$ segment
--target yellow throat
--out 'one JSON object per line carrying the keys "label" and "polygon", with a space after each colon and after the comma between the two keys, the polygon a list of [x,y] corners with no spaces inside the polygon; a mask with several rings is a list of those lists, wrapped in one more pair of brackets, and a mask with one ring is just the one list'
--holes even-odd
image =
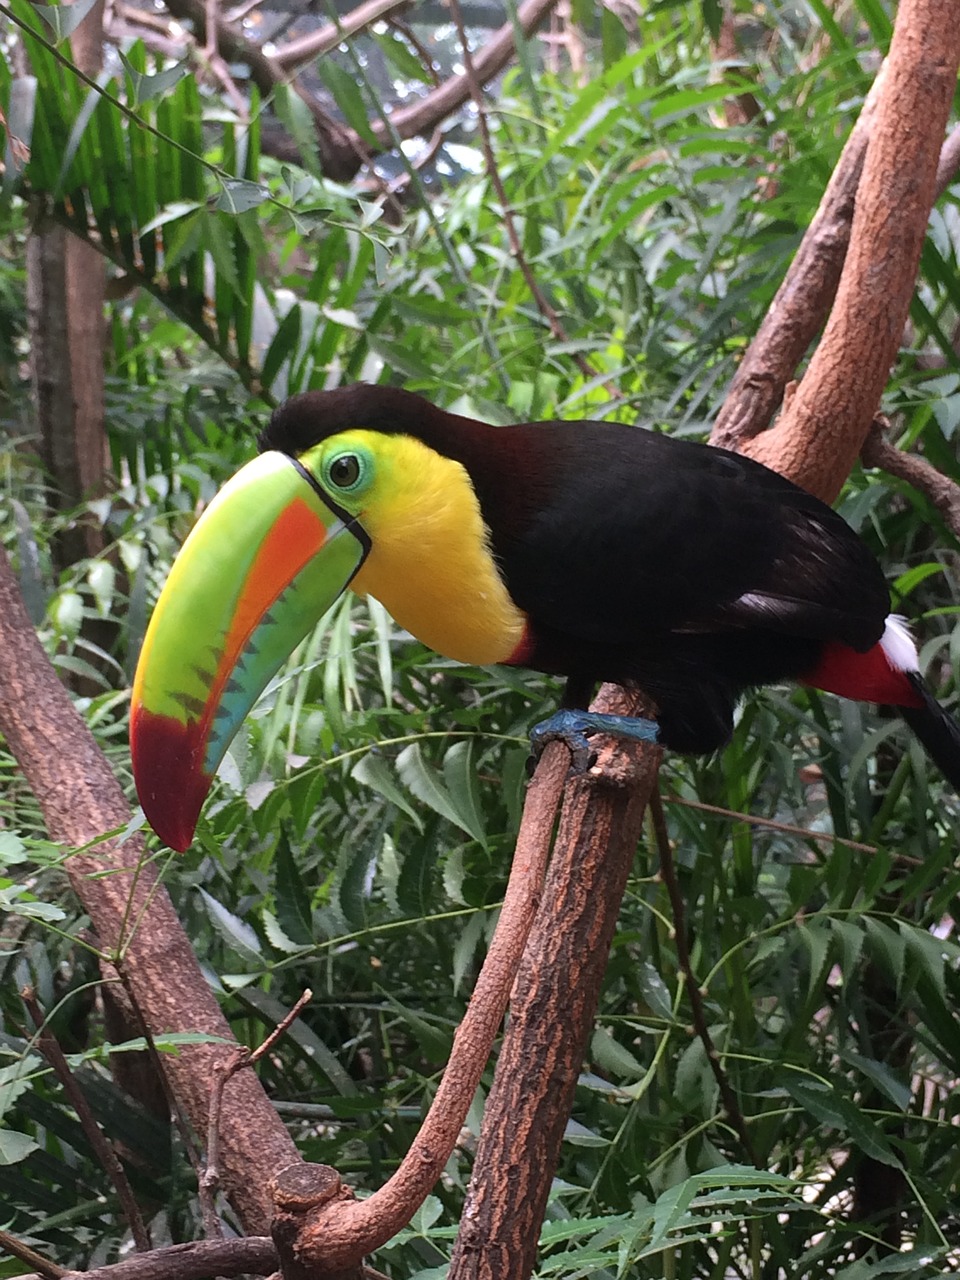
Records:
{"label": "yellow throat", "polygon": [[465,664],[480,665],[505,661],[518,646],[524,633],[526,617],[511,601],[491,553],[489,537],[469,475],[461,464],[440,454],[413,437],[357,429],[336,435],[337,446],[352,442],[365,446],[376,458],[377,480],[355,505],[372,543],[371,551],[351,585],[359,594],[370,594],[380,601],[401,626],[438,653]]}

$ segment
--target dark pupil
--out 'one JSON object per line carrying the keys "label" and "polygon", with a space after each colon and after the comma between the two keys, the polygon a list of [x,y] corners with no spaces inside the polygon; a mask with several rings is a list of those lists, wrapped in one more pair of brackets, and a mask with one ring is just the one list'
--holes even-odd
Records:
{"label": "dark pupil", "polygon": [[330,474],[331,481],[338,487],[347,488],[351,487],[359,480],[360,470],[360,464],[358,458],[354,455],[344,455],[335,459],[331,465]]}

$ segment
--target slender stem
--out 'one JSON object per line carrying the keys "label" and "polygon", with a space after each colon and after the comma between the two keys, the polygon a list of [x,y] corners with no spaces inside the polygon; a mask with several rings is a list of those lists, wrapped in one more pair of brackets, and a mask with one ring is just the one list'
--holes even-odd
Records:
{"label": "slender stem", "polygon": [[719,1054],[711,1038],[703,1001],[703,993],[693,972],[687,940],[685,907],[678,881],[659,790],[655,788],[650,800],[650,811],[658,848],[662,877],[670,899],[674,921],[676,946],[679,965],[687,986],[694,1028],[704,1047],[710,1067],[717,1082],[724,1108],[745,1152],[753,1164],[760,1167],[739,1103],[720,1062]]}
{"label": "slender stem", "polygon": [[36,1044],[60,1082],[98,1159],[114,1186],[138,1250],[147,1252],[151,1247],[151,1240],[125,1172],[111,1142],[102,1131],[86,1097],[79,1085],[56,1038],[45,1024],[44,1016],[32,987],[24,987],[20,993],[29,1014],[37,1029]]}

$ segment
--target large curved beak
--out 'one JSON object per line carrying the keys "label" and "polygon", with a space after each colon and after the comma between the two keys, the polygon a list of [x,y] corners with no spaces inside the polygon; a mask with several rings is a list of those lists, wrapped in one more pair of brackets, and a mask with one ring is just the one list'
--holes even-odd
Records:
{"label": "large curved beak", "polygon": [[332,503],[301,464],[279,452],[267,452],[248,464],[222,489],[192,531],[175,562],[147,630],[133,685],[130,737],[134,777],[146,818],[163,841],[180,852],[191,843],[199,812],[220,763],[238,727],[278,668],[350,583],[369,551],[370,540],[355,518]]}

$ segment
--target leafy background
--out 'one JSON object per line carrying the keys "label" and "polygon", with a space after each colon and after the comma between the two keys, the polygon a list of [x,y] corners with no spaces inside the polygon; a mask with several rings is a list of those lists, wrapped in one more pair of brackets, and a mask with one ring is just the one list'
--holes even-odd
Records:
{"label": "leafy background", "polygon": [[[268,406],[294,390],[356,379],[401,383],[448,407],[498,421],[610,415],[681,435],[703,436],[821,194],[891,31],[889,4],[762,6],[744,31],[760,113],[738,128],[723,118],[732,82],[717,71],[709,4],[652,5],[632,38],[612,15],[585,15],[590,78],[547,72],[530,40],[489,103],[496,158],[529,265],[567,332],[551,337],[511,251],[498,198],[481,163],[451,184],[412,176],[399,220],[358,187],[331,184],[305,147],[304,169],[259,153],[264,112],[305,136],[293,93],[250,103],[250,124],[184,65],[170,67],[135,43],[93,84],[75,72],[65,38],[70,11],[3,0],[5,40],[20,42],[37,90],[30,126],[23,74],[0,62],[6,148],[0,262],[0,532],[45,645],[118,773],[130,788],[126,727],[129,680],[150,605],[198,509],[248,456]],[[688,915],[692,957],[716,1044],[765,1171],[752,1169],[727,1123],[690,1009],[653,842],[638,849],[543,1238],[542,1276],[924,1276],[956,1271],[960,1044],[955,856],[960,806],[894,718],[808,691],[773,689],[747,702],[730,749],[709,760],[668,759],[661,779]],[[407,1148],[441,1071],[495,919],[523,800],[529,726],[553,706],[557,687],[538,675],[456,667],[418,646],[373,602],[342,601],[294,656],[234,742],[190,853],[176,863],[157,851],[182,918],[240,1040],[255,1046],[309,984],[315,999],[260,1073],[307,1158],[333,1164],[361,1188],[378,1186]],[[120,1144],[158,1241],[198,1234],[193,1178],[176,1135],[110,1078],[93,952],[37,806],[0,743],[3,946],[0,1183],[9,1228],[72,1267],[115,1259],[127,1238],[117,1202],[71,1111],[34,1048],[17,989],[33,985],[105,1128]],[[100,246],[121,286],[109,307],[108,428],[115,483],[82,511],[56,512],[34,451],[25,313],[25,241],[41,212]],[[929,677],[948,705],[956,699],[956,544],[929,502],[894,481],[856,470],[839,505],[885,564],[896,607],[915,620]],[[885,402],[902,440],[957,478],[960,202],[955,187],[934,211],[911,323]],[[394,1277],[441,1277],[468,1177],[483,1095],[436,1194],[377,1263]],[[331,80],[344,117],[376,120],[381,108],[358,56]],[[57,532],[82,515],[104,531],[104,553],[55,569]],[[109,617],[118,627],[109,651],[91,637],[90,622]],[[9,134],[30,146],[17,163]]]}

